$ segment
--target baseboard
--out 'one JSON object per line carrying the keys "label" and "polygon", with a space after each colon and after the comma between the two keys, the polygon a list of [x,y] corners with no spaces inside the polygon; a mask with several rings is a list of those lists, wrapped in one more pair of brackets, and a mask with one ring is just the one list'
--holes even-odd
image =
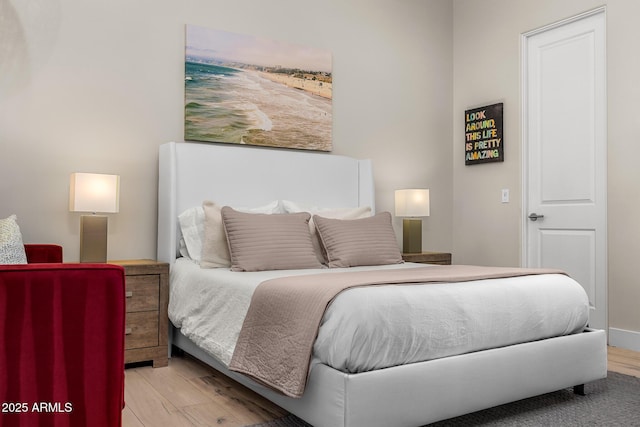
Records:
{"label": "baseboard", "polygon": [[609,328],[609,345],[635,351],[640,351],[640,332],[634,331],[625,330],[616,328]]}

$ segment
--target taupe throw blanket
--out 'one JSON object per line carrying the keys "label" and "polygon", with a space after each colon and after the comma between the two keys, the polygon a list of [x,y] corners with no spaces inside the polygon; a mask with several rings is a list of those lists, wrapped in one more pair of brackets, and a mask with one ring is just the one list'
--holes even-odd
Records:
{"label": "taupe throw blanket", "polygon": [[541,274],[564,273],[558,270],[470,266],[461,265],[441,266],[434,266],[403,269],[326,273],[285,277],[264,281],[255,290],[229,366],[231,370],[244,374],[265,385],[290,397],[301,397],[305,388],[314,342],[326,308],[339,293],[353,287],[378,285],[405,284],[445,283]]}

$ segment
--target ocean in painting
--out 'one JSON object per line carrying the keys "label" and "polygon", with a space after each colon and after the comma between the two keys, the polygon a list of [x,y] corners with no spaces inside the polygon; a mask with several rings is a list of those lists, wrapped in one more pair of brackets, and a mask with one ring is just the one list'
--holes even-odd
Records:
{"label": "ocean in painting", "polygon": [[271,80],[258,71],[231,68],[217,65],[201,63],[187,59],[185,63],[185,139],[189,140],[243,144],[327,151],[332,151],[332,101],[304,90],[290,87]]}

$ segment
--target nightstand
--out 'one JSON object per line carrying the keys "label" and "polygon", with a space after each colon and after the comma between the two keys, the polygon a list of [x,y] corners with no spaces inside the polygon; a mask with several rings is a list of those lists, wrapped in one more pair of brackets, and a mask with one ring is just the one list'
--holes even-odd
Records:
{"label": "nightstand", "polygon": [[141,260],[125,260],[107,261],[111,264],[123,266],[125,270],[126,294],[125,354],[125,364],[134,362],[153,361],[153,367],[168,366],[168,296],[169,264],[152,260],[143,259]]}
{"label": "nightstand", "polygon": [[402,253],[403,260],[407,262],[422,263],[432,264],[449,265],[451,264],[451,253],[435,252],[430,252],[426,251],[419,253]]}

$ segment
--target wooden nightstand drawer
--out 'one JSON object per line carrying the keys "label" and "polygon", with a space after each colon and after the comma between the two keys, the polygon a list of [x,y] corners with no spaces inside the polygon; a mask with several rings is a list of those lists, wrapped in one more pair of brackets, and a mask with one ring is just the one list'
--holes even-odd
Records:
{"label": "wooden nightstand drawer", "polygon": [[135,276],[126,276],[126,312],[135,312],[155,310],[157,311],[159,307],[159,299],[160,279],[158,275],[139,275]]}
{"label": "wooden nightstand drawer", "polygon": [[166,263],[143,259],[141,260],[130,260],[110,261],[110,263],[123,266],[125,270],[126,291],[127,295],[126,304],[125,364],[149,361],[153,361],[153,367],[168,366],[168,317],[167,313],[168,299],[169,265]]}
{"label": "wooden nightstand drawer", "polygon": [[126,313],[125,338],[125,349],[141,348],[146,347],[153,347],[158,345],[158,311],[150,311],[148,312]]}

